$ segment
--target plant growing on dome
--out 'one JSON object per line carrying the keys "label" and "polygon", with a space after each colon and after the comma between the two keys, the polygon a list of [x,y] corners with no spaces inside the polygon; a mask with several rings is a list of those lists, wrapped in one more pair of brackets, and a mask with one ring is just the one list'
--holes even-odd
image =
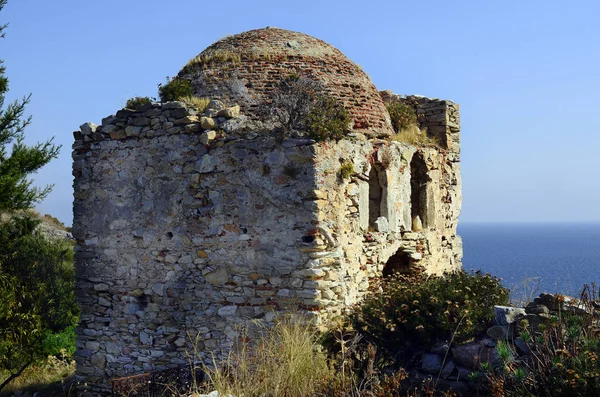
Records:
{"label": "plant growing on dome", "polygon": [[149,104],[151,103],[153,98],[147,97],[148,96],[143,97],[137,96],[136,97],[128,99],[126,103],[126,108],[136,110],[138,109],[144,105]]}
{"label": "plant growing on dome", "polygon": [[417,116],[414,108],[410,106],[400,102],[391,102],[386,107],[390,115],[392,126],[395,132],[399,133],[404,130],[408,129],[413,126],[417,126]]}
{"label": "plant growing on dome", "polygon": [[281,80],[278,87],[272,95],[272,101],[270,105],[265,106],[264,111],[266,118],[273,120],[274,123],[285,132],[307,130],[307,117],[314,106],[317,95],[323,88],[321,83],[305,77],[301,77],[295,74],[291,74]]}
{"label": "plant growing on dome", "polygon": [[273,93],[271,102],[264,104],[261,112],[267,120],[271,121],[284,133],[299,131],[308,132],[310,137],[317,141],[333,139],[337,140],[342,139],[349,130],[350,118],[342,104],[332,97],[323,94],[325,90],[322,83],[297,74],[292,73],[281,80],[279,86]]}
{"label": "plant growing on dome", "polygon": [[159,82],[158,86],[158,90],[161,102],[176,101],[183,99],[181,98],[189,97],[193,96],[193,92],[191,87],[191,83],[189,80],[183,79],[176,77],[172,79],[167,76],[165,84]]}
{"label": "plant growing on dome", "polygon": [[316,141],[335,140],[337,141],[343,139],[345,135],[349,132],[349,125],[351,120],[347,112],[341,103],[332,97],[320,95],[308,115],[308,130],[311,138]]}
{"label": "plant growing on dome", "polygon": [[386,105],[388,111],[391,119],[392,126],[395,132],[395,133],[389,140],[407,143],[414,145],[418,144],[433,145],[439,145],[438,140],[427,135],[427,128],[420,129],[418,124],[416,111],[413,107],[407,104],[399,102],[393,102]]}

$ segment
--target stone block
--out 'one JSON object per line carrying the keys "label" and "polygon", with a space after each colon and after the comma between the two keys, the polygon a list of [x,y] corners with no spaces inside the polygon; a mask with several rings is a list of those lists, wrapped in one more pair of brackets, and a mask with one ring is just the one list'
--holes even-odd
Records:
{"label": "stone block", "polygon": [[80,130],[83,136],[84,135],[91,135],[96,132],[96,130],[98,127],[99,126],[91,122],[86,122],[80,126]]}
{"label": "stone block", "polygon": [[240,116],[240,106],[236,105],[231,107],[220,110],[217,114],[218,117],[223,117],[228,119],[235,118]]}
{"label": "stone block", "polygon": [[494,311],[497,325],[508,325],[513,323],[522,318],[526,315],[525,309],[521,308],[512,307],[504,306],[494,306]]}
{"label": "stone block", "polygon": [[199,123],[200,121],[197,116],[186,116],[179,119],[175,120],[174,124],[177,126],[188,125],[188,124]]}
{"label": "stone block", "polygon": [[211,142],[216,138],[216,131],[212,130],[208,130],[210,131],[206,131],[200,135],[200,142],[205,145],[207,145]]}
{"label": "stone block", "polygon": [[96,351],[100,349],[100,344],[99,342],[91,341],[87,341],[85,345],[86,349],[88,349],[92,351]]}
{"label": "stone block", "polygon": [[196,171],[202,174],[203,173],[208,173],[213,172],[216,168],[216,159],[210,155],[206,153],[196,164]]}
{"label": "stone block", "polygon": [[115,129],[109,133],[111,139],[118,140],[125,139],[127,136],[126,132],[124,130],[120,129]]}
{"label": "stone block", "polygon": [[230,317],[234,316],[238,308],[238,307],[234,305],[229,305],[231,306],[224,306],[220,308],[219,308],[217,312],[219,316],[226,317]]}
{"label": "stone block", "polygon": [[438,374],[442,368],[443,362],[442,357],[436,354],[424,353],[421,359],[421,365],[420,369],[424,372],[431,374]]}
{"label": "stone block", "polygon": [[142,130],[142,127],[138,126],[127,126],[125,129],[125,133],[127,137],[138,137],[140,134]]}
{"label": "stone block", "polygon": [[214,119],[210,117],[201,117],[200,120],[200,124],[202,129],[207,130],[212,130],[216,127],[216,123]]}
{"label": "stone block", "polygon": [[381,232],[388,232],[389,228],[389,226],[387,218],[383,217],[378,217],[376,221],[375,220],[375,225],[376,231]]}
{"label": "stone block", "polygon": [[200,130],[200,124],[196,123],[192,124],[189,124],[184,126],[184,132],[189,134],[194,133],[198,133]]}
{"label": "stone block", "polygon": [[205,280],[209,283],[213,285],[218,286],[225,284],[229,279],[229,275],[226,269],[222,267],[221,267],[216,270],[205,275]]}
{"label": "stone block", "polygon": [[496,325],[496,326],[489,327],[487,331],[487,335],[491,338],[498,341],[501,340],[506,340],[508,335],[508,325]]}

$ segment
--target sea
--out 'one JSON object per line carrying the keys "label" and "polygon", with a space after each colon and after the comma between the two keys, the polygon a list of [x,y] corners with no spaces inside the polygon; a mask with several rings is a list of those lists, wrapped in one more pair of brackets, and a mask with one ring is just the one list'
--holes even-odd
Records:
{"label": "sea", "polygon": [[463,265],[464,270],[481,270],[501,278],[503,285],[510,289],[513,302],[526,302],[543,292],[558,293],[573,296],[579,296],[584,284],[600,286],[600,223],[459,223],[458,232],[462,237],[464,246]]}

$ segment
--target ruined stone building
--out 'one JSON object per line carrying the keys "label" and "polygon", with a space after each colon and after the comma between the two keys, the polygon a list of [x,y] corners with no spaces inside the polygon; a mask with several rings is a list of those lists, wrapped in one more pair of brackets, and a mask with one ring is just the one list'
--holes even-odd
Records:
{"label": "ruined stone building", "polygon": [[[136,109],[121,109],[97,126],[86,122],[76,134],[73,147],[74,199],[73,235],[76,239],[76,292],[82,311],[77,337],[77,376],[98,393],[109,389],[110,379],[186,364],[190,343],[188,335],[198,335],[201,351],[208,356],[228,350],[241,323],[259,318],[268,323],[281,311],[302,311],[322,320],[337,315],[360,299],[374,279],[417,264],[434,273],[461,267],[462,244],[455,231],[461,204],[458,106],[450,101],[414,96],[405,97],[378,91],[363,70],[334,47],[304,34],[269,27],[227,37],[213,44],[182,69],[177,78],[190,81],[194,96],[213,100],[203,111],[183,102],[150,103]],[[353,122],[345,139],[316,142],[305,136],[274,133],[261,118],[282,79],[294,75],[318,81],[324,94],[342,103]],[[385,102],[399,101],[415,108],[420,128],[437,141],[436,145],[411,144],[390,140],[393,132]]]}

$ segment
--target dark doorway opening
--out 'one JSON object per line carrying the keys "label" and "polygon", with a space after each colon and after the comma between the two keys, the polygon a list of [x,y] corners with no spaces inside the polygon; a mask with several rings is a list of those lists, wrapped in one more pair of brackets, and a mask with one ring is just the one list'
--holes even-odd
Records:
{"label": "dark doorway opening", "polygon": [[410,272],[412,261],[408,254],[402,250],[398,250],[395,254],[390,257],[384,266],[383,271],[383,276],[387,278],[396,274],[406,274]]}

